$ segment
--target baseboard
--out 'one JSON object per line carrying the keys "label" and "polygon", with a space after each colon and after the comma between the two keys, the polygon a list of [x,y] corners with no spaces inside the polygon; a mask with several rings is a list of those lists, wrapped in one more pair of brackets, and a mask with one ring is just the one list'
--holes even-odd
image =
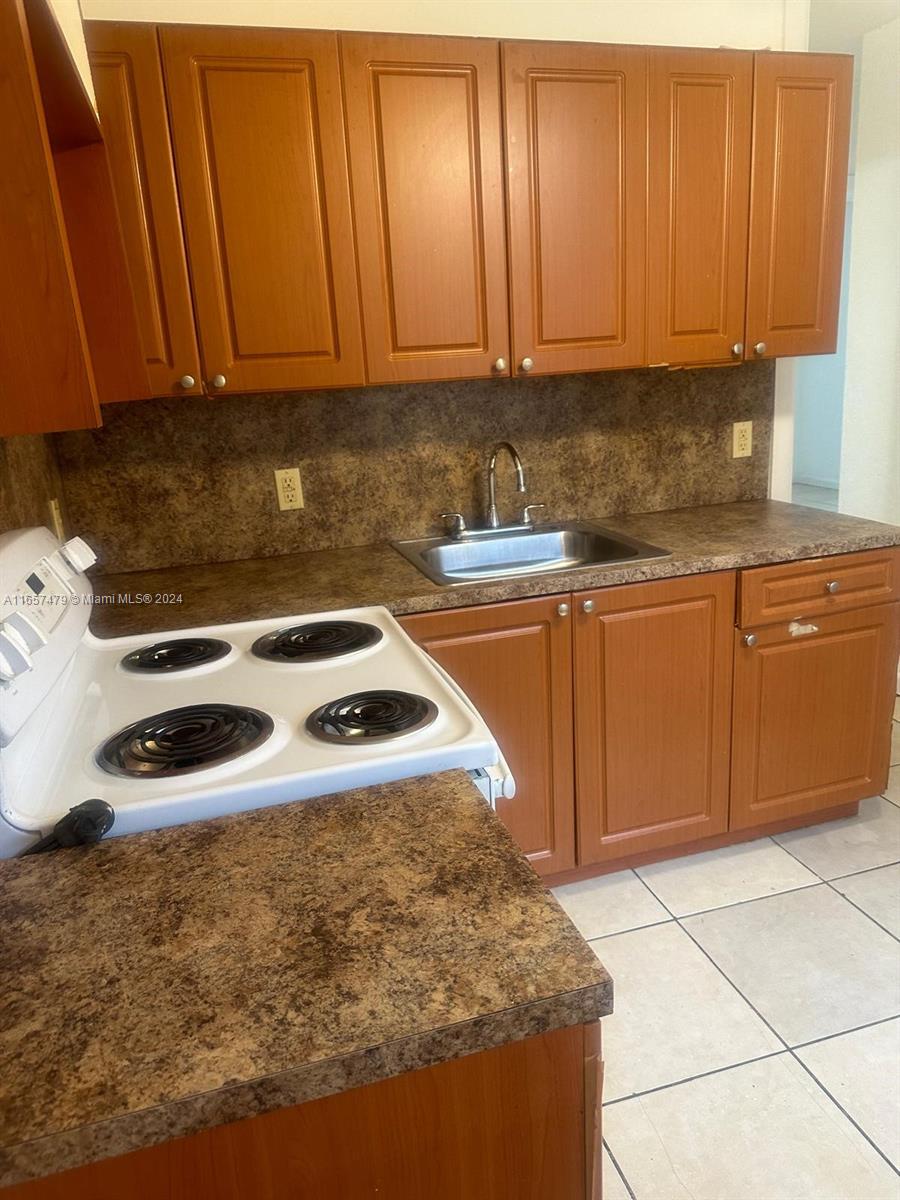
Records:
{"label": "baseboard", "polygon": [[796,484],[821,488],[829,490],[837,491],[839,487],[838,481],[834,480],[826,480],[805,476],[794,476],[793,483]]}

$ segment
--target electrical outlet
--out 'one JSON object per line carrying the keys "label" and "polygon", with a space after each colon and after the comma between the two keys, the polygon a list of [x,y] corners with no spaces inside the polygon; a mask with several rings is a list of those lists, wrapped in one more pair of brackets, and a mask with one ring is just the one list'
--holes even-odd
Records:
{"label": "electrical outlet", "polygon": [[50,524],[53,532],[60,541],[65,541],[65,531],[60,504],[58,499],[54,497],[49,500],[48,505]]}
{"label": "electrical outlet", "polygon": [[274,471],[277,497],[280,510],[299,509],[304,508],[304,500],[299,468],[289,468]]}
{"label": "electrical outlet", "polygon": [[748,457],[752,455],[752,433],[753,425],[752,421],[733,422],[732,458]]}

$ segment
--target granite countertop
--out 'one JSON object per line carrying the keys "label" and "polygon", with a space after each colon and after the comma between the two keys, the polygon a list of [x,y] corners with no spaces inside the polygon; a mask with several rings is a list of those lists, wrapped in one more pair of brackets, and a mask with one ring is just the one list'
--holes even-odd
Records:
{"label": "granite countertop", "polygon": [[544,887],[464,772],[457,771],[106,841],[93,847],[0,862],[0,993],[5,1011],[0,1034],[0,1186],[16,1183],[568,1025],[589,1022],[612,1011],[612,984],[604,968]]}
{"label": "granite countertop", "polygon": [[[900,544],[900,527],[775,501],[752,501],[599,519],[598,523],[671,550],[671,558],[454,586],[435,585],[388,544],[310,552],[267,558],[103,576],[94,581],[98,595],[111,598],[95,607],[90,628],[100,636],[115,636],[381,604],[398,615],[697,573],[738,568]],[[174,603],[153,603],[160,593],[181,597]],[[150,595],[151,603],[134,603],[134,596]]]}

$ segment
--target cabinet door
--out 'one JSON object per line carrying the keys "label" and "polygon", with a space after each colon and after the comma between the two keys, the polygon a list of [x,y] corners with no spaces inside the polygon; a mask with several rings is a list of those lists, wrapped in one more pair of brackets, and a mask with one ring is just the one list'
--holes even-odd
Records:
{"label": "cabinet door", "polygon": [[167,26],[159,31],[204,367],[212,386],[231,392],[360,385],[364,376],[336,33],[217,27]]}
{"label": "cabinet door", "polygon": [[755,57],[754,118],[745,356],[749,358],[831,353],[836,349],[851,104],[852,56],[760,52]]}
{"label": "cabinet door", "polygon": [[355,33],[341,37],[369,382],[458,378],[508,373],[508,324],[498,53],[496,41]]}
{"label": "cabinet door", "polygon": [[[96,98],[108,152],[138,312],[140,334],[152,392],[156,395],[202,392],[202,379],[170,143],[156,26],[130,22],[87,22],[85,28]],[[184,385],[181,379],[190,378],[194,383]]]}
{"label": "cabinet door", "polygon": [[579,862],[589,864],[690,841],[726,831],[728,811],[730,712],[735,586],[733,571],[611,588],[575,595],[575,657],[576,784]]}
{"label": "cabinet door", "polygon": [[649,104],[648,357],[651,364],[723,361],[741,358],[744,326],[749,188],[753,55],[749,52],[682,49],[651,49],[649,57]]}
{"label": "cabinet door", "polygon": [[639,366],[645,363],[645,313],[647,52],[644,48],[564,43],[508,42],[502,46],[506,124],[510,250],[510,290],[515,370],[522,373],[531,359],[533,373],[553,373]]}
{"label": "cabinet door", "polygon": [[548,875],[574,866],[574,833],[572,717],[571,615],[560,615],[559,605],[570,605],[571,596],[565,595],[417,615],[401,619],[405,630],[451,674],[478,708],[498,742],[516,780],[516,797],[497,801],[497,812],[538,872]]}
{"label": "cabinet door", "polygon": [[[740,829],[813,813],[882,792],[889,771],[892,710],[895,692],[900,604],[885,605],[736,633],[731,801],[731,828]],[[757,639],[751,647],[745,643],[748,636]]]}

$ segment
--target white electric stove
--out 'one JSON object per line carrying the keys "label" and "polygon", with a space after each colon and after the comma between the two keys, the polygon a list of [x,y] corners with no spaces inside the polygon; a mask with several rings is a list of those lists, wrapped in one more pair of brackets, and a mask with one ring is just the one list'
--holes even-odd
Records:
{"label": "white electric stove", "polygon": [[514,795],[514,783],[488,727],[456,684],[406,634],[384,607],[373,607],[102,640],[87,629],[94,597],[85,571],[95,558],[81,538],[62,545],[47,529],[27,529],[0,536],[0,858],[26,852],[74,806],[98,798],[113,808],[111,837],[448,769],[467,768],[488,800]]}

